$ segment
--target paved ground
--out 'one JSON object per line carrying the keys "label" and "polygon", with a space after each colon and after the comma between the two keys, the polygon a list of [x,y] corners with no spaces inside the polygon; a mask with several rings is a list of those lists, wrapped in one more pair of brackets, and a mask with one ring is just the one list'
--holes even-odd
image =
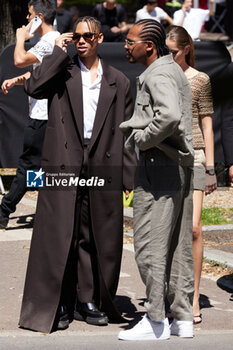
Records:
{"label": "paved ground", "polygon": [[[0,312],[1,316],[0,329],[0,346],[1,350],[22,349],[48,349],[73,349],[78,347],[82,349],[90,349],[94,348],[113,349],[141,349],[141,343],[127,343],[117,341],[117,335],[120,330],[128,326],[129,322],[119,325],[112,324],[107,327],[99,328],[75,321],[71,324],[68,330],[45,336],[41,334],[19,329],[17,324],[19,315],[24,281],[26,267],[30,245],[30,240],[32,228],[32,221],[35,210],[35,201],[25,198],[18,206],[17,211],[10,220],[8,229],[0,232],[0,269],[1,273],[0,288]],[[159,349],[170,349],[176,347],[180,349],[209,348],[222,349],[230,349],[233,341],[233,303],[230,299],[233,289],[232,279],[227,282],[226,289],[221,281],[224,277],[204,275],[201,280],[201,303],[203,318],[202,324],[195,326],[195,340],[183,340],[173,337],[167,342],[159,342]],[[117,294],[116,303],[128,321],[135,319],[139,320],[144,311],[143,303],[145,295],[145,290],[138,273],[134,259],[133,244],[127,242],[124,246],[120,282]],[[210,250],[204,254],[213,253],[213,261],[217,258],[212,247],[205,247]],[[155,346],[150,342],[145,342],[145,349],[151,349]],[[229,264],[233,263],[233,253],[229,253]],[[222,258],[223,251],[218,250]]]}

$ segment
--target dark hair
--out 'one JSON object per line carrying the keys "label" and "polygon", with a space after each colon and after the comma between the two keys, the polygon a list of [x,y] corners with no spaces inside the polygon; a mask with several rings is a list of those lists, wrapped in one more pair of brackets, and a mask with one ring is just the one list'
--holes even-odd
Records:
{"label": "dark hair", "polygon": [[188,33],[183,27],[173,25],[175,26],[170,26],[167,31],[167,39],[171,40],[176,42],[179,49],[183,49],[188,45],[190,45],[190,49],[188,54],[185,56],[185,60],[188,65],[192,67],[194,67],[195,63],[194,50],[194,46],[193,41],[191,37]]}
{"label": "dark hair", "polygon": [[158,57],[160,57],[168,54],[169,53],[169,49],[166,45],[166,35],[163,27],[160,23],[155,20],[151,19],[146,19],[142,20],[140,20],[134,24],[141,27],[142,25],[142,29],[140,33],[140,38],[141,38],[146,41],[151,41],[155,44],[157,51]]}
{"label": "dark hair", "polygon": [[73,33],[75,33],[75,30],[78,24],[82,22],[86,22],[90,31],[100,33],[101,31],[101,23],[94,17],[89,16],[85,16],[83,17],[79,17],[75,22],[73,28]]}
{"label": "dark hair", "polygon": [[35,13],[37,14],[41,13],[44,17],[44,22],[49,25],[53,25],[54,19],[56,14],[56,10],[55,1],[53,0],[31,0],[28,2],[28,6],[33,6]]}

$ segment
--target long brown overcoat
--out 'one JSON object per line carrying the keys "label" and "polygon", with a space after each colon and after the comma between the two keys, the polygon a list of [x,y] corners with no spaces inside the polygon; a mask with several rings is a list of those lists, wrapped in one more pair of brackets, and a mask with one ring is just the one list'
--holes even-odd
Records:
{"label": "long brown overcoat", "polygon": [[[107,313],[111,320],[118,321],[120,316],[112,302],[116,292],[118,283],[122,251],[123,221],[122,192],[123,188],[133,189],[134,157],[124,150],[124,140],[119,128],[119,124],[130,117],[133,109],[129,81],[123,74],[102,61],[103,73],[100,93],[89,151],[88,168],[90,177],[97,172],[105,178],[105,185],[103,189],[95,190],[90,189],[90,200],[91,220],[97,253],[100,287],[100,307]],[[60,297],[63,278],[74,229],[77,187],[70,190],[52,189],[47,189],[40,190],[29,256],[19,326],[26,328],[47,333],[51,332]],[[48,98],[49,116],[44,144],[42,160],[42,169],[52,168],[63,172],[73,169],[80,169],[83,161],[83,117],[81,71],[76,57],[71,61],[68,55],[59,48],[55,47],[53,54],[45,58],[42,63],[32,74],[31,78],[25,83],[26,92],[37,99]]]}

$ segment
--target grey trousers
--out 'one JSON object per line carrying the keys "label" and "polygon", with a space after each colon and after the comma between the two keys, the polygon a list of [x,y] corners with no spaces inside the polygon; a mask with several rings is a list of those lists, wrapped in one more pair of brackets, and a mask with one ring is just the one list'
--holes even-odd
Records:
{"label": "grey trousers", "polygon": [[193,261],[192,250],[192,169],[188,167],[182,167],[175,163],[158,150],[149,150],[140,153],[140,158],[135,177],[134,202],[134,236],[135,256],[141,277],[146,287],[147,302],[145,304],[149,318],[154,321],[162,321],[165,317],[165,309],[164,302],[166,296],[170,303],[170,308],[172,313],[177,320],[193,321],[192,304],[194,289]]}

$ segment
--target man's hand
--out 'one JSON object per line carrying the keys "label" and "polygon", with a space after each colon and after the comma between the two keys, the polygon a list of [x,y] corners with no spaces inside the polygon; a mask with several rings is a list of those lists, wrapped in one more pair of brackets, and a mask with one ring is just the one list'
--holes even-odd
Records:
{"label": "man's hand", "polygon": [[114,33],[120,33],[121,31],[122,30],[118,27],[116,26],[112,26],[114,27],[111,27],[111,31]]}
{"label": "man's hand", "polygon": [[29,79],[31,75],[31,73],[29,72],[27,72],[22,75],[9,79],[8,79],[3,82],[1,87],[4,94],[7,94],[9,89],[16,85],[23,85],[25,80]]}
{"label": "man's hand", "polygon": [[66,51],[67,45],[72,41],[73,33],[69,32],[68,33],[64,33],[58,37],[55,41],[55,45],[59,46],[63,51]]}
{"label": "man's hand", "polygon": [[32,23],[31,21],[27,26],[23,25],[22,27],[17,29],[16,32],[16,39],[17,41],[21,40],[25,42],[26,41],[30,39],[35,35],[29,33]]}
{"label": "man's hand", "polygon": [[9,89],[11,89],[14,85],[15,87],[16,81],[16,79],[14,78],[10,79],[8,79],[3,82],[1,86],[1,88],[4,94],[7,94]]}

